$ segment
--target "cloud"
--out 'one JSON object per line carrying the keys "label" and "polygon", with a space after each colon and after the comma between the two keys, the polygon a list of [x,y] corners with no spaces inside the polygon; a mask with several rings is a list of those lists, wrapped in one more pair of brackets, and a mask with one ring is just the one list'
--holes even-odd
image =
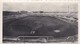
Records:
{"label": "cloud", "polygon": [[69,11],[77,11],[77,4],[75,3],[67,3],[69,4],[65,3],[4,3],[3,6],[3,10],[6,11],[23,11],[21,10],[28,11],[40,11],[38,10],[45,11],[62,11],[60,12],[64,11],[66,12]]}

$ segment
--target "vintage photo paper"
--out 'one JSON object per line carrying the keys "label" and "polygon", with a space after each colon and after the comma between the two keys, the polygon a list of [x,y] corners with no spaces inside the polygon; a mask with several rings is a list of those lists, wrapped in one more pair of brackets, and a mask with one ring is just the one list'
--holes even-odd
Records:
{"label": "vintage photo paper", "polygon": [[44,2],[46,3],[41,2],[37,3],[36,2],[32,2],[18,3],[16,2],[12,3],[14,2],[10,3],[6,2],[4,3],[3,4],[3,12],[2,10],[3,14],[2,13],[3,17],[3,25],[2,29],[3,27],[2,31],[3,29],[2,33],[3,31],[2,35],[3,35],[2,39],[2,43],[5,44],[9,44],[13,43],[16,44],[23,43],[21,44],[25,43],[25,44],[29,43],[27,44],[32,43],[46,43],[61,44],[78,44],[78,3],[56,3]]}

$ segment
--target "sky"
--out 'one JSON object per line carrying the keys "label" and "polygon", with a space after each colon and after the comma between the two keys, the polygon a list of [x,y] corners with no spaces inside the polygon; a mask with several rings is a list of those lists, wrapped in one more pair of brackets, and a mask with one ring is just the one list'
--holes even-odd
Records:
{"label": "sky", "polygon": [[51,11],[56,12],[68,12],[68,11],[72,12],[76,12],[77,11],[77,7],[78,7],[77,3],[32,3],[28,2],[30,3],[3,3],[3,11],[24,11],[22,10],[27,11],[48,11],[48,12],[50,11],[53,12]]}

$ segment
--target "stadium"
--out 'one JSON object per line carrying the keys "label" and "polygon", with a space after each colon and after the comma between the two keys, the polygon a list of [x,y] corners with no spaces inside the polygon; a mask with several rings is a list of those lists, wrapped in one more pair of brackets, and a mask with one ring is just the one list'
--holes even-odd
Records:
{"label": "stadium", "polygon": [[[43,6],[39,6],[42,7],[45,6],[44,8],[40,8],[38,7],[38,4],[37,7],[35,5],[37,4],[34,3],[34,5],[33,8],[28,8],[28,9],[26,7],[28,7],[29,5],[26,5],[26,7],[24,7],[24,10],[21,10],[22,8],[16,4],[18,7],[16,7],[16,9],[15,9],[15,4],[13,4],[13,7],[11,7],[12,5],[6,3],[7,6],[6,7],[4,6],[4,9],[5,11],[3,11],[3,43],[9,43],[10,42],[10,43],[55,43],[56,42],[57,43],[57,42],[76,42],[78,38],[78,22],[77,21],[78,21],[77,15],[78,13],[76,8],[77,8],[76,4],[72,4],[72,5],[64,5],[62,4],[62,5],[58,6],[55,5],[55,4],[52,4],[54,6],[52,7],[51,5],[47,5],[50,6],[50,7],[45,6],[47,4],[45,3]],[[29,9],[34,11],[27,11]],[[55,6],[58,8],[58,10],[57,9],[55,9]],[[25,4],[22,5],[22,6],[25,6]],[[35,8],[39,8],[39,9],[35,9]],[[47,7],[48,9],[45,8],[45,7]],[[17,8],[19,8],[20,10],[17,9]],[[13,9],[10,9],[10,8],[13,8]],[[51,10],[54,10],[54,11],[51,11]],[[5,8],[7,8],[7,10]],[[26,8],[27,10],[25,10]],[[16,10],[15,12],[14,10]],[[31,4],[30,7],[31,7]],[[54,9],[53,8],[54,7]],[[71,9],[71,8],[73,8]],[[60,9],[62,9],[60,10]],[[42,3],[41,3],[42,4]],[[5,4],[4,4],[5,5]],[[8,6],[9,6],[9,7]],[[20,8],[19,7],[20,7]],[[49,10],[49,11],[48,11]]]}

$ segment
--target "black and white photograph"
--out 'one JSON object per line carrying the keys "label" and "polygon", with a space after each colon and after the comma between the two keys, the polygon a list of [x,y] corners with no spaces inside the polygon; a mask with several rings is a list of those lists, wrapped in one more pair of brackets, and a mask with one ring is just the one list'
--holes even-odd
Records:
{"label": "black and white photograph", "polygon": [[3,34],[2,40],[3,44],[12,44],[10,43],[17,44],[25,44],[29,43],[27,44],[32,43],[46,43],[61,44],[78,44],[78,3],[54,3],[44,2],[46,3],[41,2],[37,3],[38,2],[32,2],[34,3],[30,2],[26,3],[27,2],[23,3],[13,3],[9,2],[11,3],[3,3],[3,12],[2,10],[3,14],[3,25],[2,29],[3,27],[2,32],[3,32],[2,36]]}

